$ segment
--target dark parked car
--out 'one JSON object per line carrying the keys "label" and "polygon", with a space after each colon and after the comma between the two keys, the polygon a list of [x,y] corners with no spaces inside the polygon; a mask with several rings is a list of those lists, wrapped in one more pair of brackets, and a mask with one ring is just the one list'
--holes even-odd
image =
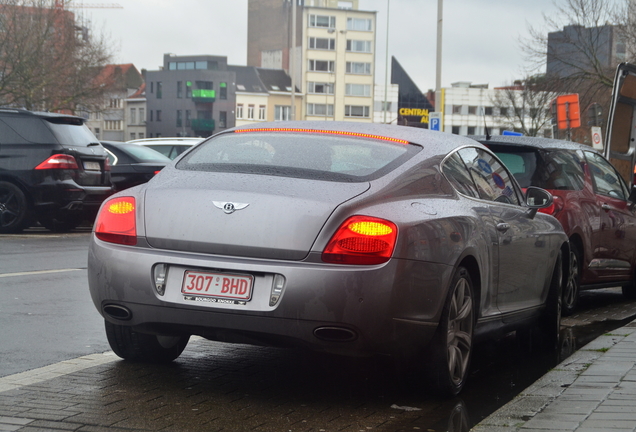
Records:
{"label": "dark parked car", "polygon": [[202,142],[146,183],[117,194],[102,205],[90,244],[87,274],[93,302],[105,319],[106,335],[115,353],[125,359],[158,362],[172,361],[181,354],[191,335],[228,342],[294,346],[343,355],[391,354],[430,376],[430,385],[445,394],[457,394],[465,384],[475,338],[539,326],[553,346],[559,337],[561,289],[568,270],[561,257],[569,254],[567,238],[557,220],[536,210],[551,204],[552,196],[540,188],[529,188],[525,195],[499,160],[481,144],[463,137],[414,128],[344,122],[287,122],[259,124],[225,131]]}
{"label": "dark parked car", "polygon": [[483,137],[473,137],[491,149],[506,165],[523,188],[534,186],[544,188],[554,195],[553,205],[543,211],[553,215],[560,221],[570,240],[570,259],[571,267],[570,278],[563,292],[563,314],[570,314],[575,310],[581,290],[606,287],[622,286],[626,296],[633,298],[636,294],[634,274],[636,267],[636,213],[634,209],[634,197],[630,197],[630,190],[615,168],[599,153],[589,146],[566,141],[532,137],[501,136]]}
{"label": "dark parked car", "polygon": [[117,191],[126,189],[148,181],[171,161],[168,157],[148,147],[120,142],[106,141],[102,141],[101,144],[109,152],[109,160],[111,168],[111,180]]}
{"label": "dark parked car", "polygon": [[0,233],[16,233],[37,221],[47,228],[57,231],[64,231],[74,228],[86,219],[92,221],[102,201],[113,193],[108,163],[105,150],[84,123],[84,119],[68,115],[33,112],[15,109],[0,109]]}

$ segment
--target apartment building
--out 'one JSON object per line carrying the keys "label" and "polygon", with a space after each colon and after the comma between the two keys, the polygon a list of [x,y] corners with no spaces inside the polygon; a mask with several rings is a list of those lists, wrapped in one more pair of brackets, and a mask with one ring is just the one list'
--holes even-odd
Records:
{"label": "apartment building", "polygon": [[300,111],[296,111],[295,119],[318,120],[343,120],[372,122],[374,118],[374,105],[376,12],[358,10],[358,1],[318,0],[298,1],[296,12],[296,36],[292,35],[293,21],[292,17],[293,3],[289,0],[248,0],[248,66],[272,69],[283,69],[289,73],[305,97]]}
{"label": "apartment building", "polygon": [[227,57],[207,55],[191,56],[178,56],[174,54],[165,54],[162,68],[158,71],[146,71],[146,99],[147,103],[146,126],[148,138],[184,136],[206,137],[225,129],[235,126],[236,84],[235,73],[228,68]]}

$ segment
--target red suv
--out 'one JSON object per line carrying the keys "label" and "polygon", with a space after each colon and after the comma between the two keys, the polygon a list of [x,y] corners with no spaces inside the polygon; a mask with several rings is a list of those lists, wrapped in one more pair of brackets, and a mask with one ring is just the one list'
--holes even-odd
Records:
{"label": "red suv", "polygon": [[491,149],[510,170],[522,188],[533,186],[544,188],[554,195],[554,204],[547,209],[540,210],[554,215],[561,223],[570,240],[571,254],[570,260],[571,270],[567,286],[563,289],[563,315],[569,315],[575,310],[581,290],[599,288],[622,286],[624,296],[636,299],[634,275],[636,258],[636,214],[634,200],[625,182],[615,169],[600,153],[588,146],[566,141],[532,137],[512,136],[472,137]]}

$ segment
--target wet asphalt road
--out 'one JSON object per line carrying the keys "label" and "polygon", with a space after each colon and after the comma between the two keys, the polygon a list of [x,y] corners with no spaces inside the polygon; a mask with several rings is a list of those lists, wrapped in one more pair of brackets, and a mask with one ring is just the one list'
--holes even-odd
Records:
{"label": "wet asphalt road", "polygon": [[[557,353],[539,353],[519,346],[514,336],[477,345],[470,380],[460,398],[442,400],[400,385],[389,364],[381,359],[345,359],[281,349],[222,344],[194,338],[176,363],[168,366],[148,366],[115,361],[102,366],[90,380],[105,381],[108,385],[95,387],[96,394],[104,396],[104,387],[120,396],[127,395],[137,404],[139,396],[152,407],[153,414],[142,409],[134,415],[123,415],[130,407],[114,410],[121,418],[108,424],[140,430],[390,430],[466,430],[504,404],[579,347],[636,315],[636,304],[624,300],[618,289],[584,293],[581,313],[564,320],[562,350]],[[14,374],[88,354],[109,351],[101,318],[92,305],[86,284],[86,255],[89,233],[83,232],[61,235],[36,230],[21,236],[0,236],[0,377]],[[157,416],[155,410],[173,408],[170,415]],[[95,406],[97,411],[111,415],[107,408]],[[125,397],[114,406],[127,405]]]}

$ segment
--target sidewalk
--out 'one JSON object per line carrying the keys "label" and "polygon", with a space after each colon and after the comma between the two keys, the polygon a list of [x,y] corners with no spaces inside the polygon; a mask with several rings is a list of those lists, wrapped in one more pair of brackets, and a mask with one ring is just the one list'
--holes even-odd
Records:
{"label": "sidewalk", "polygon": [[563,432],[567,431],[586,432],[606,431],[611,432],[636,431],[636,320],[628,324],[596,339],[580,349],[521,393],[513,400],[472,428],[471,431],[496,432]]}

